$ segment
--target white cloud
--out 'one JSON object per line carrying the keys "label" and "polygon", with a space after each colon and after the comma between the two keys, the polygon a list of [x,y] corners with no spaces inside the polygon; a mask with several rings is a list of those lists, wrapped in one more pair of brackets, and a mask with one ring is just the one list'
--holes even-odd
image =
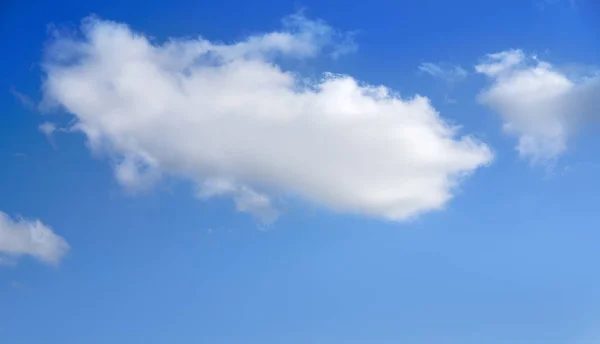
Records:
{"label": "white cloud", "polygon": [[597,73],[582,77],[570,76],[534,56],[528,56],[520,50],[510,50],[487,55],[486,61],[476,66],[476,71],[489,77],[492,81],[491,85],[479,95],[480,102],[487,105],[500,114],[504,122],[504,130],[518,137],[519,141],[517,148],[521,156],[529,159],[534,163],[545,163],[553,161],[567,149],[568,140],[583,123],[587,123],[593,116],[597,116],[600,109],[598,98],[600,91],[600,79]]}
{"label": "white cloud", "polygon": [[0,212],[0,265],[6,264],[12,266],[18,257],[25,255],[29,255],[48,264],[55,265],[59,263],[62,257],[66,254],[70,247],[66,241],[61,237],[55,234],[52,229],[38,220],[29,220],[21,218],[15,220],[10,218],[7,214]]}
{"label": "white cloud", "polygon": [[56,145],[53,137],[54,133],[62,129],[57,129],[56,125],[50,122],[45,122],[38,126],[38,130],[43,133],[46,137],[51,146],[56,149]]}
{"label": "white cloud", "polygon": [[45,136],[50,137],[51,137],[53,133],[57,130],[55,125],[53,123],[47,122],[45,122],[38,127],[38,128]]}
{"label": "white cloud", "polygon": [[428,74],[434,77],[442,79],[450,83],[458,82],[464,79],[468,76],[468,72],[460,66],[451,66],[444,64],[440,64],[425,62],[420,65],[419,68],[420,71]]}
{"label": "white cloud", "polygon": [[159,44],[121,24],[92,18],[84,21],[82,38],[55,36],[49,46],[44,63],[46,78],[44,85],[45,102],[60,105],[77,119],[72,129],[85,133],[93,150],[105,152],[114,159],[117,179],[126,187],[136,190],[149,187],[166,175],[190,179],[198,185],[198,197],[202,199],[218,196],[232,197],[238,210],[250,212],[266,223],[274,220],[278,213],[272,197],[298,197],[336,211],[357,213],[399,221],[426,211],[442,208],[451,197],[461,178],[492,160],[491,150],[472,136],[458,136],[459,129],[443,120],[425,97],[401,98],[388,88],[361,83],[349,76],[326,74],[319,80],[309,81],[276,65],[282,59],[306,58],[339,51],[338,41],[345,42],[344,36],[323,23],[295,15],[284,20],[284,31],[252,36],[233,44],[215,43],[202,39],[178,39]]}
{"label": "white cloud", "polygon": [[217,196],[228,195],[233,197],[237,210],[243,212],[248,212],[254,214],[262,223],[271,223],[276,220],[279,215],[278,211],[274,208],[269,197],[266,195],[259,193],[244,185],[237,185],[228,180],[220,179],[209,179],[202,182],[197,193],[197,197],[204,200]]}

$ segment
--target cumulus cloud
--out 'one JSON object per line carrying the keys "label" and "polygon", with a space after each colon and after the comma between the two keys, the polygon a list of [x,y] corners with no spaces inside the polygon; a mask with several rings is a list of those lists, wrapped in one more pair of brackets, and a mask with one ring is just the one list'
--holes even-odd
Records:
{"label": "cumulus cloud", "polygon": [[426,62],[419,65],[419,70],[434,77],[439,78],[447,82],[452,83],[460,81],[464,79],[468,76],[468,72],[460,66],[449,66],[445,64],[439,64]]}
{"label": "cumulus cloud", "polygon": [[503,52],[487,55],[485,61],[475,67],[476,71],[487,76],[492,84],[479,95],[479,101],[495,110],[503,118],[505,131],[518,137],[519,142],[516,148],[521,156],[529,159],[534,163],[550,163],[565,152],[570,137],[585,123],[598,116],[600,109],[598,97],[600,93],[600,77],[597,72],[584,76],[571,76],[534,56],[527,56],[522,50],[509,50]]}
{"label": "cumulus cloud", "polygon": [[17,219],[13,219],[6,214],[0,211],[0,265],[13,265],[18,257],[25,255],[29,255],[48,264],[57,265],[70,248],[67,242],[61,237],[55,234],[52,229],[38,220],[30,220],[21,218]]}
{"label": "cumulus cloud", "polygon": [[92,18],[84,20],[80,37],[55,35],[49,44],[43,66],[46,76],[43,88],[45,103],[58,105],[74,116],[75,123],[71,129],[85,133],[92,150],[103,152],[113,159],[117,181],[133,191],[148,188],[167,175],[194,181],[199,199],[223,196],[232,198],[238,211],[254,213],[262,222],[272,222],[278,215],[276,199],[293,197],[337,211],[363,214],[393,220],[402,220],[424,212],[442,208],[451,197],[462,178],[492,160],[492,154],[488,146],[469,135],[459,135],[460,128],[449,124],[434,109],[427,98],[420,96],[402,98],[387,87],[368,85],[346,75],[325,74],[318,80],[309,80],[280,66],[282,60],[288,67],[296,60],[340,52],[340,44],[348,46],[346,36],[322,22],[295,15],[284,19],[281,31],[252,36],[235,43],[217,43],[202,39],[173,39],[163,43],[156,42],[120,23]]}

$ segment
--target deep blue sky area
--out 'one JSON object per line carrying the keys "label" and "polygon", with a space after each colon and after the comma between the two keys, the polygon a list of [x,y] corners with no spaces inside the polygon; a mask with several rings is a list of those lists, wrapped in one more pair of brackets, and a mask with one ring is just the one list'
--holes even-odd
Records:
{"label": "deep blue sky area", "polygon": [[[97,1],[4,1],[0,8],[0,211],[12,219],[0,226],[0,343],[223,344],[363,344],[596,343],[600,337],[600,277],[597,272],[600,237],[600,164],[597,120],[599,106],[600,2],[590,0],[324,1]],[[443,120],[457,126],[458,135],[473,135],[488,146],[493,157],[477,168],[468,168],[451,191],[451,197],[436,209],[425,208],[407,219],[391,219],[383,212],[346,209],[341,196],[330,199],[271,193],[278,202],[279,217],[268,225],[236,205],[235,195],[198,199],[193,179],[168,172],[151,187],[133,194],[115,177],[113,157],[93,149],[88,132],[65,129],[98,113],[69,101],[85,97],[77,88],[55,97],[63,106],[49,110],[38,106],[46,96],[42,85],[49,79],[47,55],[54,29],[80,36],[80,21],[88,16],[126,24],[158,45],[173,38],[204,39],[227,44],[282,29],[282,18],[298,12],[311,20],[321,19],[337,32],[349,32],[355,48],[339,57],[320,56],[270,62],[298,75],[318,79],[327,71],[351,76],[361,84],[384,85],[404,99],[425,95]],[[553,66],[542,70],[572,81],[565,94],[520,107],[530,97],[510,78],[535,66],[538,60]],[[28,243],[28,228],[10,227],[21,219],[27,227],[37,219],[69,244],[57,262],[49,263],[22,246],[11,251],[19,229]],[[517,148],[519,138],[534,135],[550,121],[562,127],[586,121],[568,134],[564,151],[525,153]],[[485,75],[475,70],[490,54],[519,50],[531,58],[502,75]],[[495,84],[505,86],[513,96],[487,103],[479,96]],[[505,129],[509,117],[516,122],[535,112],[538,104],[561,104],[543,109],[515,133]],[[319,166],[306,165],[285,182],[315,174]],[[38,127],[48,121],[59,127],[46,135]],[[425,62],[440,66],[439,73],[421,68]],[[170,103],[169,118],[177,118],[179,106]],[[547,162],[534,161],[537,154],[552,154]],[[533,94],[551,94],[554,83]],[[177,158],[163,141],[165,156]],[[424,153],[429,145],[408,147]],[[153,103],[150,94],[138,104]],[[338,178],[354,173],[344,169]],[[80,60],[83,69],[93,62]],[[342,136],[345,126],[333,132]]]}

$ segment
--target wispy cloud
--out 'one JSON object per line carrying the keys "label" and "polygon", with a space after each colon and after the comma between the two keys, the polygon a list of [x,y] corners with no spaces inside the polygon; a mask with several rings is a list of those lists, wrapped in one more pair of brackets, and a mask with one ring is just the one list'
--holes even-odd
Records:
{"label": "wispy cloud", "polygon": [[12,266],[16,265],[16,260],[12,257],[7,256],[0,253],[0,267],[5,267]]}
{"label": "wispy cloud", "polygon": [[576,5],[576,0],[535,0],[535,4],[538,8],[538,9],[542,11],[551,6],[562,5],[567,5],[573,9]]}
{"label": "wispy cloud", "polygon": [[43,133],[46,137],[51,146],[55,149],[57,148],[54,139],[53,134],[58,130],[55,124],[50,122],[45,122],[38,126],[38,130]]}
{"label": "wispy cloud", "polygon": [[468,76],[468,72],[460,66],[455,65],[439,64],[428,62],[424,62],[419,66],[419,70],[422,72],[443,80],[450,83],[454,83],[463,80]]}
{"label": "wispy cloud", "polygon": [[10,92],[22,105],[28,109],[32,110],[36,109],[36,102],[30,97],[29,96],[18,91],[14,87],[10,86]]}

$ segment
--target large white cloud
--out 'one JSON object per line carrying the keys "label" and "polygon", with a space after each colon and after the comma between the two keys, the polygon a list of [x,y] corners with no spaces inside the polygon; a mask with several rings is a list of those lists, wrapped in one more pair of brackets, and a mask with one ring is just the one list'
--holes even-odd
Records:
{"label": "large white cloud", "polygon": [[534,163],[546,163],[554,160],[566,150],[569,138],[585,123],[598,116],[600,109],[600,78],[596,72],[585,76],[574,76],[557,69],[550,64],[540,60],[533,56],[527,56],[522,50],[509,50],[502,52],[488,55],[484,62],[476,66],[476,71],[487,76],[492,80],[492,84],[480,94],[479,100],[500,114],[504,122],[504,127],[506,131],[517,136],[519,140],[517,148],[521,156],[529,159]]}
{"label": "large white cloud", "polygon": [[423,212],[441,208],[451,197],[461,177],[490,162],[493,157],[488,147],[471,136],[458,136],[458,128],[443,120],[425,97],[401,98],[388,88],[361,83],[349,76],[326,74],[319,80],[307,80],[278,66],[278,60],[292,66],[294,60],[324,54],[335,57],[352,49],[351,39],[321,22],[295,15],[285,19],[283,31],[252,36],[233,44],[216,43],[203,39],[176,39],[159,44],[119,23],[91,18],[84,20],[81,38],[56,35],[49,44],[44,64],[46,77],[43,89],[46,102],[59,105],[75,117],[74,129],[85,133],[92,149],[108,153],[115,161],[116,179],[126,187],[133,189],[149,187],[164,175],[189,179],[198,185],[197,196],[202,199],[218,196],[232,196],[238,210],[253,213],[265,222],[273,221],[278,215],[274,199],[291,196],[337,211],[358,213],[394,220],[401,220]]}
{"label": "large white cloud", "polygon": [[0,264],[8,264],[14,262],[16,258],[25,255],[29,255],[48,264],[55,265],[59,263],[62,258],[70,248],[68,244],[64,239],[53,232],[51,228],[47,226],[38,220],[29,220],[21,218],[14,220],[6,214],[0,211]]}

